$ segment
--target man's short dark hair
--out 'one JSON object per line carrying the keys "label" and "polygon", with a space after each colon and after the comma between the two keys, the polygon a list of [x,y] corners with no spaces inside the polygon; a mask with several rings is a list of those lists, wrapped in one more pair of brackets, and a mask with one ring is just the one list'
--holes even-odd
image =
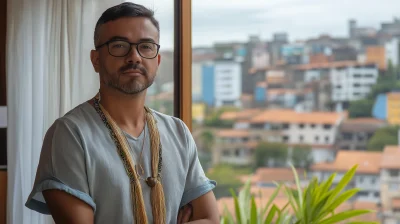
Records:
{"label": "man's short dark hair", "polygon": [[100,26],[110,21],[112,21],[125,17],[144,17],[150,19],[154,26],[157,28],[158,32],[160,32],[159,22],[155,19],[154,15],[154,11],[151,10],[141,5],[130,2],[125,2],[107,9],[101,16],[97,22],[96,25],[94,33],[94,41],[95,47],[98,43],[99,39],[99,30]]}

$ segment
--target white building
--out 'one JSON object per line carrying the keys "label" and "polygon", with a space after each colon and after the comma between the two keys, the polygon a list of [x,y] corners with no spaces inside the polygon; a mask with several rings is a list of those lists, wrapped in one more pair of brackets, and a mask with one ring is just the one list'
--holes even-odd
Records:
{"label": "white building", "polygon": [[399,57],[400,53],[399,51],[400,46],[399,39],[395,38],[393,38],[393,39],[385,44],[385,52],[386,62],[391,61],[393,65],[399,65]]}
{"label": "white building", "polygon": [[233,106],[240,107],[241,105],[242,81],[242,75],[241,64],[233,60],[216,60],[215,63],[215,107],[228,106]]}
{"label": "white building", "polygon": [[382,152],[353,151],[338,151],[335,161],[331,162],[321,163],[313,165],[311,169],[313,176],[315,176],[321,181],[326,181],[333,173],[337,173],[333,182],[333,186],[337,185],[343,177],[346,172],[351,169],[354,165],[358,165],[356,173],[348,186],[350,188],[359,188],[360,190],[352,200],[379,203],[381,198],[380,191],[380,165],[382,156]]}
{"label": "white building", "polygon": [[397,224],[400,219],[400,162],[400,146],[386,146],[383,152],[381,164],[380,168],[381,168],[380,174],[381,180],[381,200],[382,206],[384,213],[383,223],[393,224]]}
{"label": "white building", "polygon": [[354,64],[346,66],[331,68],[330,73],[330,80],[332,87],[332,93],[331,97],[332,101],[339,104],[343,102],[358,100],[366,97],[370,91],[372,86],[376,84],[379,73],[377,66],[373,64],[364,65],[358,64]]}
{"label": "white building", "polygon": [[[282,136],[281,142],[294,146],[304,144],[310,145],[312,149],[312,153],[314,162],[318,162],[333,161],[335,157],[334,140],[335,142],[338,127],[346,115],[342,113],[322,112],[315,112],[303,113],[292,110],[281,110],[273,109],[271,110],[267,110],[249,119],[250,128],[257,129],[275,131],[279,130]],[[244,125],[243,120],[240,125]]]}

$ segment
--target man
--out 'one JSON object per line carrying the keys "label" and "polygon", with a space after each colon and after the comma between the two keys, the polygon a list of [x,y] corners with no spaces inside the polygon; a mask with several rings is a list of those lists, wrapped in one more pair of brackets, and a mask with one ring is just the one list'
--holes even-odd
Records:
{"label": "man", "polygon": [[216,183],[207,179],[197,157],[197,150],[193,139],[186,125],[179,119],[162,114],[145,107],[146,89],[153,83],[161,58],[159,54],[159,26],[153,12],[140,5],[132,3],[124,3],[108,9],[102,14],[95,28],[94,39],[96,49],[91,52],[91,61],[100,78],[100,89],[96,97],[78,106],[56,121],[48,130],[45,137],[33,190],[27,201],[26,206],[39,212],[52,215],[56,223],[80,224],[87,223],[154,223],[158,224],[171,223],[219,223],[218,211],[215,198],[212,190]]}

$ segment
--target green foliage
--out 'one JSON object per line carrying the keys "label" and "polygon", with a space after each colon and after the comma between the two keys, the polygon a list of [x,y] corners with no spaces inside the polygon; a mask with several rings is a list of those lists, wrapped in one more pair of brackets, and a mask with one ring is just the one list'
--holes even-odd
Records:
{"label": "green foliage", "polygon": [[252,170],[250,168],[242,167],[236,167],[229,165],[222,164],[214,167],[207,173],[207,177],[218,182],[218,184],[214,190],[214,193],[217,198],[226,197],[226,196],[230,196],[229,191],[229,189],[234,188],[232,189],[237,189],[242,185],[242,181],[237,177],[239,177],[243,175],[247,175],[251,174]]}
{"label": "green foliage", "polygon": [[215,138],[214,134],[210,131],[208,130],[206,130],[201,133],[200,137],[202,148],[205,152],[211,152],[212,146],[213,146],[215,142]]}
{"label": "green foliage", "polygon": [[370,99],[361,99],[363,100],[359,100],[351,102],[349,108],[349,114],[351,118],[364,117],[370,117],[371,115],[374,102],[374,100]]}
{"label": "green foliage", "polygon": [[292,162],[295,167],[300,168],[305,168],[307,171],[312,164],[313,164],[313,160],[312,151],[311,147],[307,145],[298,145],[293,148],[292,155]]}
{"label": "green foliage", "polygon": [[399,79],[400,71],[400,66],[394,66],[390,60],[388,62],[388,67],[387,72],[379,74],[378,79],[376,84],[372,86],[370,92],[365,99],[358,100],[356,101],[350,102],[349,110],[349,114],[351,118],[364,117],[371,117],[373,107],[376,97],[380,94],[386,93],[390,92],[394,90],[400,90],[400,83]]}
{"label": "green foliage", "polygon": [[384,127],[376,131],[372,137],[369,141],[367,146],[367,150],[372,151],[382,151],[386,145],[396,145],[398,142],[398,132],[400,128],[399,126],[387,126],[389,127]]}
{"label": "green foliage", "polygon": [[[226,208],[220,223],[227,224],[231,224],[235,223],[240,224],[267,224],[273,222],[277,224],[287,224],[291,223],[300,224],[309,224],[313,223],[324,224],[331,224],[345,222],[362,223],[367,224],[376,222],[355,222],[354,218],[364,214],[374,212],[369,210],[358,210],[352,209],[336,213],[340,205],[341,205],[358,193],[359,189],[354,188],[346,190],[356,171],[357,166],[355,166],[347,172],[336,186],[332,186],[336,173],[332,174],[326,181],[320,182],[315,176],[306,187],[303,189],[300,183],[296,169],[292,167],[295,176],[296,186],[295,192],[290,186],[284,185],[278,185],[274,193],[269,200],[265,207],[261,208],[257,208],[254,196],[251,195],[250,188],[250,182],[246,183],[242,191],[236,196],[235,192],[231,191],[234,198],[235,214],[233,215]],[[288,202],[283,208],[278,208],[273,202],[282,187],[287,196]]]}
{"label": "green foliage", "polygon": [[235,215],[231,214],[225,207],[224,214],[222,218],[220,223],[223,224],[268,224],[274,221],[277,223],[288,224],[292,222],[292,218],[286,210],[286,206],[282,209],[278,208],[273,202],[276,197],[281,189],[280,185],[276,189],[265,206],[261,207],[262,208],[257,207],[254,196],[252,196],[250,190],[251,186],[250,181],[247,181],[242,190],[240,191],[238,197],[232,189],[231,193],[234,199]]}
{"label": "green foliage", "polygon": [[260,142],[257,146],[255,150],[255,168],[266,166],[268,162],[268,159],[273,159],[274,163],[275,166],[279,166],[285,164],[288,156],[288,147],[286,144],[280,143],[264,142]]}
{"label": "green foliage", "polygon": [[234,121],[232,120],[221,120],[220,117],[224,112],[232,111],[236,111],[238,110],[237,108],[229,107],[224,107],[212,111],[208,110],[209,114],[206,118],[204,122],[204,125],[207,127],[211,127],[228,128],[232,128]]}

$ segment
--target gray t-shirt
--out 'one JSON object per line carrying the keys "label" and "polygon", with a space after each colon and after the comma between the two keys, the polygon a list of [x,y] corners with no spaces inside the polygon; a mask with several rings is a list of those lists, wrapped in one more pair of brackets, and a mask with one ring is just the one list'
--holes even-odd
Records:
{"label": "gray t-shirt", "polygon": [[[26,203],[26,207],[45,214],[50,214],[41,192],[50,189],[58,189],[66,192],[82,200],[94,208],[95,223],[133,223],[133,218],[130,191],[130,182],[109,132],[92,105],[86,102],[78,106],[61,118],[57,119],[47,132],[44,141],[33,189]],[[163,148],[163,158],[162,181],[165,196],[167,216],[167,223],[177,223],[177,215],[180,207],[212,190],[217,184],[206,177],[198,159],[196,145],[186,125],[179,119],[153,111],[159,129],[161,141]],[[150,174],[150,156],[148,127],[145,135],[143,131],[138,138],[125,134],[133,152],[133,160],[137,165],[144,137],[145,137],[142,159],[144,174],[140,179],[146,179]],[[150,200],[150,189],[145,182],[141,180],[142,189],[149,223],[153,222]]]}

